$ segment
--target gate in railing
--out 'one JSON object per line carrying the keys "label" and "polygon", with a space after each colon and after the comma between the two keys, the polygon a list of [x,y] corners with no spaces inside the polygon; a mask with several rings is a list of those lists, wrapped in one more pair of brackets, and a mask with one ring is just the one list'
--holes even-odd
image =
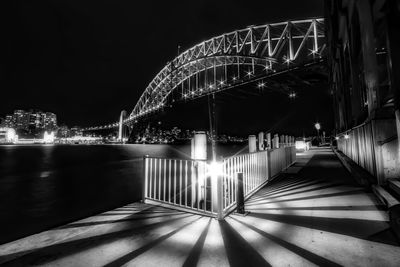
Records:
{"label": "gate in railing", "polygon": [[169,207],[215,217],[222,218],[236,207],[237,174],[243,173],[243,188],[245,200],[267,183],[270,178],[275,176],[292,164],[296,160],[295,147],[291,146],[277,149],[246,154],[239,155],[222,159],[222,163],[217,164],[204,161],[196,160],[173,159],[150,157],[144,157],[144,170],[143,199],[146,203],[155,204],[160,204]]}
{"label": "gate in railing", "polygon": [[269,177],[268,171],[269,167],[268,160],[269,151],[261,151],[263,152],[251,153],[231,157],[223,159],[223,204],[224,214],[236,207],[237,174],[242,172],[243,176],[243,189],[245,198],[253,193],[267,182]]}

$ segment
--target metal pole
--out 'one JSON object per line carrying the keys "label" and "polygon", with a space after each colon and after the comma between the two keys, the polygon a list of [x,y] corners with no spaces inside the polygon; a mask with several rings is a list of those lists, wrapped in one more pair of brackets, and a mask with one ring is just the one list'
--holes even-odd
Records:
{"label": "metal pole", "polygon": [[145,199],[147,194],[147,188],[148,176],[148,172],[147,165],[148,155],[145,155],[143,158],[143,176],[144,178],[142,184],[142,202],[145,203]]}
{"label": "metal pole", "polygon": [[210,102],[210,97],[208,98],[209,106],[209,118],[210,130],[210,134],[212,153],[212,161],[216,161],[216,142],[215,144],[216,132],[215,127],[216,125],[215,120],[216,122],[215,103],[215,93],[212,93],[211,100]]}
{"label": "metal pole", "polygon": [[236,209],[237,213],[243,214],[245,213],[244,206],[244,200],[243,181],[243,174],[242,172],[238,172],[237,175],[237,181],[236,200]]}

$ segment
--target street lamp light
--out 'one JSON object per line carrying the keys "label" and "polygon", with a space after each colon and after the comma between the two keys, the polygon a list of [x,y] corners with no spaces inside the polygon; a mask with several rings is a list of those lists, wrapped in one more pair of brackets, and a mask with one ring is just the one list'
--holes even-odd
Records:
{"label": "street lamp light", "polygon": [[316,124],[314,125],[317,131],[317,139],[319,142],[320,137],[319,139],[319,131],[321,128],[321,126],[319,122],[316,122],[318,123],[314,123]]}

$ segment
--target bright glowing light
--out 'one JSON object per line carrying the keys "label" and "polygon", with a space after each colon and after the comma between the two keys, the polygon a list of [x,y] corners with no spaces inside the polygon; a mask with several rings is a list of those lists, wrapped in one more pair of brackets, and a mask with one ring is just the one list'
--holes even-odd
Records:
{"label": "bright glowing light", "polygon": [[257,87],[258,85],[258,88],[264,88],[265,87],[265,83],[263,82],[259,82],[261,83],[258,83]]}
{"label": "bright glowing light", "polygon": [[308,55],[314,55],[318,53],[318,50],[310,49],[309,50],[311,53]]}
{"label": "bright glowing light", "polygon": [[6,133],[6,142],[10,142],[15,143],[17,141],[18,137],[16,134],[15,130],[13,128],[2,128],[3,131],[5,129]]}
{"label": "bright glowing light", "polygon": [[54,132],[49,133],[48,134],[46,130],[44,133],[44,135],[43,139],[44,143],[54,143]]}
{"label": "bright glowing light", "polygon": [[305,141],[301,140],[297,141],[296,140],[295,145],[296,149],[301,150],[305,149],[306,148],[306,144]]}
{"label": "bright glowing light", "polygon": [[320,123],[316,122],[318,123],[314,123],[316,124],[314,125],[317,130],[320,130],[321,128],[321,127]]}
{"label": "bright glowing light", "polygon": [[289,94],[289,98],[295,98],[296,97],[296,93],[294,92],[293,92]]}
{"label": "bright glowing light", "polygon": [[212,161],[211,163],[207,165],[207,174],[211,176],[211,177],[215,177],[219,176],[223,174],[223,164],[219,162],[215,161]]}
{"label": "bright glowing light", "polygon": [[203,88],[200,88],[199,91],[202,92],[203,92]]}
{"label": "bright glowing light", "polygon": [[344,137],[345,139],[349,139],[350,138],[348,134],[345,134]]}
{"label": "bright glowing light", "polygon": [[249,77],[253,74],[251,73],[253,72],[250,71],[246,72],[246,76],[250,76]]}
{"label": "bright glowing light", "polygon": [[187,98],[187,94],[184,94],[183,97],[186,98]]}
{"label": "bright glowing light", "polygon": [[191,94],[194,95],[195,93],[196,92],[192,91]]}
{"label": "bright glowing light", "polygon": [[232,80],[235,81],[237,80],[237,77],[234,76],[233,78],[232,76]]}
{"label": "bright glowing light", "polygon": [[209,89],[213,89],[213,85],[211,83],[209,86]]}
{"label": "bright glowing light", "polygon": [[335,137],[336,140],[339,140],[339,137]]}
{"label": "bright glowing light", "polygon": [[221,86],[224,85],[224,81],[222,79],[219,83]]}

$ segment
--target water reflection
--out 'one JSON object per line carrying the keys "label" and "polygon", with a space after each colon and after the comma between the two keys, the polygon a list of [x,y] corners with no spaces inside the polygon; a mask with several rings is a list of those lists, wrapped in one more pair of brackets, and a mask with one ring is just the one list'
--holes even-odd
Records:
{"label": "water reflection", "polygon": [[[26,146],[0,146],[0,219],[0,244],[56,226],[118,207],[139,200],[141,195],[142,159],[144,155],[177,158],[188,158],[190,154],[190,145],[177,146],[163,145],[99,145],[95,146],[79,145],[28,145]],[[220,155],[232,155],[244,147],[242,146],[227,146],[218,148]]]}

